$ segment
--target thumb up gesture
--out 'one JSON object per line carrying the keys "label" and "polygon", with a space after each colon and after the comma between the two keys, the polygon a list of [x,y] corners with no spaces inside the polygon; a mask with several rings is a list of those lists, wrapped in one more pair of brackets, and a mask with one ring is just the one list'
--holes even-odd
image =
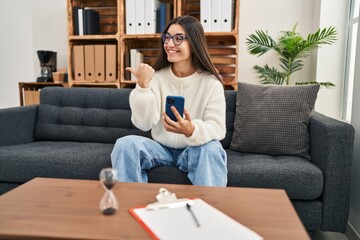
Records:
{"label": "thumb up gesture", "polygon": [[129,71],[136,77],[138,85],[142,88],[148,88],[149,86],[149,84],[155,72],[155,70],[149,65],[144,63],[140,63],[137,69],[134,69],[130,67],[127,67],[125,70]]}

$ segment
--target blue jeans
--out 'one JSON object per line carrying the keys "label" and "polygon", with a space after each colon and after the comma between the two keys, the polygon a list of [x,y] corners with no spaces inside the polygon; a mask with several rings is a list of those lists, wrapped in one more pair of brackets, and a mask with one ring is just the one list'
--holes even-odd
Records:
{"label": "blue jeans", "polygon": [[194,185],[211,186],[226,186],[227,182],[227,155],[220,142],[215,140],[199,146],[190,146],[184,149],[175,149],[169,148],[149,138],[134,135],[130,135],[118,139],[111,154],[112,167],[117,169],[118,173],[118,179],[123,182],[148,182],[148,177],[146,171],[158,166],[171,166],[176,167],[182,171],[188,173],[188,177]]}

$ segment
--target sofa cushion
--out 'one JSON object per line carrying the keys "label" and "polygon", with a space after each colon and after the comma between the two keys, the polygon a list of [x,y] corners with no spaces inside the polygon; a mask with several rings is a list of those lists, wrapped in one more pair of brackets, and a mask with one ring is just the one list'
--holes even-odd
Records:
{"label": "sofa cushion", "polygon": [[40,97],[40,103],[37,120],[35,136],[36,140],[47,141],[67,141],[90,142],[113,143],[120,137],[131,134],[143,135],[144,134],[131,123],[131,111],[129,105],[129,95],[132,89],[108,89],[86,88],[60,88],[52,87],[42,89]]}
{"label": "sofa cushion", "polygon": [[287,155],[304,157],[309,160],[309,133],[308,129],[310,116],[313,109],[319,88],[319,84],[313,85],[287,86],[267,86],[243,83],[239,83],[236,106],[236,114],[234,122],[234,129],[230,149],[237,151],[276,155]]}
{"label": "sofa cushion", "polygon": [[107,167],[111,167],[110,155],[114,144],[94,143],[68,142],[42,141],[25,144],[0,147],[0,154],[2,158],[0,162],[0,181],[15,182],[23,183],[37,177],[61,178],[84,179],[90,179],[97,180],[101,169]]}
{"label": "sofa cushion", "polygon": [[228,157],[227,168],[228,166],[228,186],[241,187],[270,188],[285,189],[290,199],[305,200],[310,200],[317,199],[321,194],[323,190],[323,173],[318,167],[309,161],[299,157],[293,156],[278,156],[274,157],[269,155],[258,154],[242,153],[230,150],[226,150]]}

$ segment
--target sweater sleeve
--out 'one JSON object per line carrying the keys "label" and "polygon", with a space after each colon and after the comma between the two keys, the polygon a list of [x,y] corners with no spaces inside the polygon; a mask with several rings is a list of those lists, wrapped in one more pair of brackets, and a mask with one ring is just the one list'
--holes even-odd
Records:
{"label": "sweater sleeve", "polygon": [[133,124],[138,128],[143,131],[149,131],[160,119],[160,104],[159,104],[155,93],[152,88],[142,88],[137,84],[130,94],[130,99],[129,97],[131,111],[132,113],[131,119]]}
{"label": "sweater sleeve", "polygon": [[221,140],[225,137],[226,131],[226,123],[225,119],[226,113],[226,107],[225,96],[223,87],[220,83],[215,85],[213,89],[209,99],[207,103],[203,119],[192,119],[195,129],[191,137],[185,139],[186,144],[193,146],[201,145],[206,143],[212,140]]}

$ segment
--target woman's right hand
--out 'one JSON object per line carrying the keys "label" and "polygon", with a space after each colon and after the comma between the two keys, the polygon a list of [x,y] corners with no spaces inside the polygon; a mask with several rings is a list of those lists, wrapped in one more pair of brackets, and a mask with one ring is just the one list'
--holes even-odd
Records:
{"label": "woman's right hand", "polygon": [[148,88],[149,86],[149,84],[155,72],[155,70],[149,65],[145,63],[140,63],[137,69],[134,69],[130,67],[127,67],[125,70],[129,71],[135,76],[137,80],[137,84],[142,88]]}

